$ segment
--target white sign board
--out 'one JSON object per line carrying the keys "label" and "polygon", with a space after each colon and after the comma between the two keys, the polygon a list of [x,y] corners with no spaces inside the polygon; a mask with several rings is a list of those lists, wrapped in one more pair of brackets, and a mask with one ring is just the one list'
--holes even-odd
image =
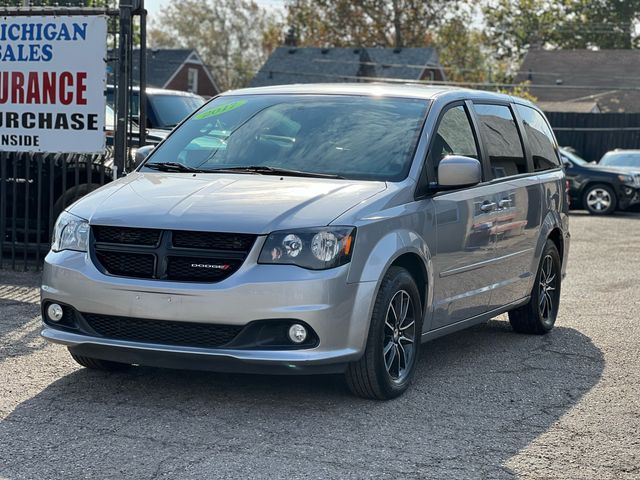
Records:
{"label": "white sign board", "polygon": [[0,151],[84,153],[99,153],[105,150],[104,120],[105,116],[106,51],[107,21],[105,16],[4,16],[0,25]]}

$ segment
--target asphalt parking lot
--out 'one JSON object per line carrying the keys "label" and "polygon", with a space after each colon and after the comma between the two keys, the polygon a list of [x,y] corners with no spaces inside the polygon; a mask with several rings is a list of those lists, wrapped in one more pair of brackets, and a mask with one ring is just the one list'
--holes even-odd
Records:
{"label": "asphalt parking lot", "polygon": [[0,477],[9,479],[58,478],[377,478],[468,478],[640,479],[640,215],[622,214],[607,218],[595,218],[579,212],[571,216],[572,244],[557,328],[544,338],[513,334],[504,315],[478,327],[426,344],[413,387],[405,396],[390,402],[365,401],[350,396],[340,377],[260,377],[136,368],[128,373],[108,374],[81,369],[72,361],[63,347],[47,345],[39,337],[37,274],[0,271]]}

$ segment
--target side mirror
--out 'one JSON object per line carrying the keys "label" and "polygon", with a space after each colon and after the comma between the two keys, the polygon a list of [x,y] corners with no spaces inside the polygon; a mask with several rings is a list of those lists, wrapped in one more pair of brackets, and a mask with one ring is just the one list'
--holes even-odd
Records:
{"label": "side mirror", "polygon": [[134,163],[134,168],[137,168],[148,156],[154,148],[154,146],[152,145],[145,145],[145,146],[138,148],[135,154]]}
{"label": "side mirror", "polygon": [[482,166],[478,160],[470,157],[453,155],[448,155],[441,160],[438,166],[438,186],[448,188],[470,186],[482,182]]}

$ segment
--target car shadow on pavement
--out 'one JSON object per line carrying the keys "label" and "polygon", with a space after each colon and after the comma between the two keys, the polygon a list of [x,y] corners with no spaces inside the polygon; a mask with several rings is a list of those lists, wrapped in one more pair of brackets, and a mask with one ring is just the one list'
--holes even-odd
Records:
{"label": "car shadow on pavement", "polygon": [[111,374],[79,369],[63,377],[19,405],[0,424],[0,476],[19,478],[83,477],[154,478],[161,476],[187,478],[400,478],[511,478],[515,475],[505,466],[509,459],[548,429],[599,381],[604,366],[603,355],[588,337],[573,329],[559,326],[546,337],[513,334],[507,321],[496,320],[428,343],[424,346],[413,387],[402,397],[389,402],[369,401],[350,396],[340,376],[281,377],[177,371],[140,367],[125,373]]}

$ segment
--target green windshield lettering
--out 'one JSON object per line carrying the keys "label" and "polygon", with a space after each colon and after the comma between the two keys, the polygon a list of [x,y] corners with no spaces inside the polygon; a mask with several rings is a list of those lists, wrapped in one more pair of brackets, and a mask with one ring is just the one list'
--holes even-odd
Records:
{"label": "green windshield lettering", "polygon": [[245,104],[247,100],[238,100],[238,101],[218,106],[212,109],[206,110],[194,116],[196,119],[201,120],[220,115],[235,109]]}

